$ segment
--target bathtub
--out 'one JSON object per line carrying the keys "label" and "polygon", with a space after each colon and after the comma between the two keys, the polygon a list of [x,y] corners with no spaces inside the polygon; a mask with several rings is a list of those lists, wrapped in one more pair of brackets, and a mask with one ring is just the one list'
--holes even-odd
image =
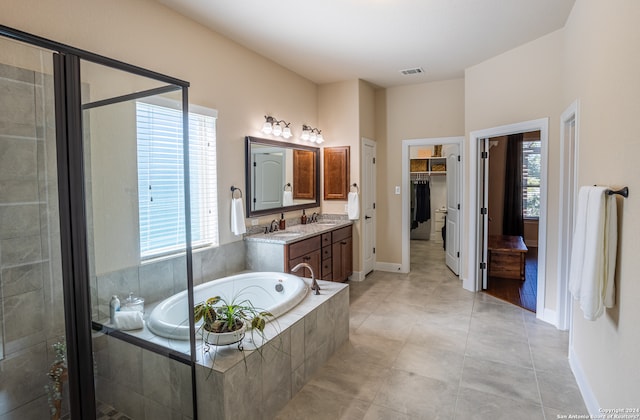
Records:
{"label": "bathtub", "polygon": [[[194,303],[197,304],[211,297],[220,296],[229,302],[233,300],[249,300],[256,308],[270,312],[276,318],[296,306],[306,295],[309,288],[302,278],[289,274],[278,272],[250,272],[231,276],[211,281],[194,287]],[[166,338],[182,340],[190,340],[190,331],[188,323],[188,304],[187,289],[162,301],[152,310],[147,321],[147,327],[155,334]]]}

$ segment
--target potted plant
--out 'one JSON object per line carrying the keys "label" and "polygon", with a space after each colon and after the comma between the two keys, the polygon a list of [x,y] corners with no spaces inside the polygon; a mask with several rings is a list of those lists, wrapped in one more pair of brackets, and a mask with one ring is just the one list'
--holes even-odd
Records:
{"label": "potted plant", "polygon": [[258,309],[248,300],[235,300],[228,301],[218,295],[194,306],[194,318],[196,323],[202,320],[202,324],[197,329],[200,333],[205,343],[212,345],[226,345],[239,342],[244,338],[245,333],[248,328],[253,332],[257,332],[264,339],[264,330],[266,323],[274,316],[269,312]]}
{"label": "potted plant", "polygon": [[48,395],[48,401],[50,408],[51,420],[57,420],[61,418],[62,405],[63,395],[62,397],[63,388],[63,384],[68,378],[66,354],[66,346],[64,342],[56,342],[53,346],[55,353],[55,360],[53,361],[47,374],[51,382],[49,385],[44,385]]}

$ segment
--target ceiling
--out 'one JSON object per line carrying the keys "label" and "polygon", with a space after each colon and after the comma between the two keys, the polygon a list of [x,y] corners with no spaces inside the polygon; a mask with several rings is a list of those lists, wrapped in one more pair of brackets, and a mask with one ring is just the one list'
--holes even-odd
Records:
{"label": "ceiling", "polygon": [[[319,84],[358,79],[362,79],[382,87],[387,87],[464,77],[464,69],[563,27],[575,0],[283,0],[156,0],[161,3],[297,73]],[[424,69],[424,73],[407,76],[401,74],[400,70],[417,67]]]}

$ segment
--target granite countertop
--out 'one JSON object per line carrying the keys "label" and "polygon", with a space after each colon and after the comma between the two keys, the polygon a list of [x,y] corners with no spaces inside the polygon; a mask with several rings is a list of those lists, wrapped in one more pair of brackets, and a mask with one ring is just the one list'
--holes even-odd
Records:
{"label": "granite countertop", "polygon": [[352,220],[320,220],[320,221],[303,225],[299,224],[294,225],[283,230],[279,230],[271,233],[259,233],[245,236],[244,240],[259,242],[281,244],[290,244],[314,236],[353,224]]}

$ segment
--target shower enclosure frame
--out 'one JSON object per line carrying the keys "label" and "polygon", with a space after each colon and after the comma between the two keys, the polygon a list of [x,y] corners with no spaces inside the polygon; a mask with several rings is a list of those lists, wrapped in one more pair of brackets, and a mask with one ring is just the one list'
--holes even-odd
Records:
{"label": "shower enclosure frame", "polygon": [[[182,115],[183,119],[185,222],[186,227],[190,226],[189,166],[188,155],[188,116],[188,82],[21,31],[0,24],[0,36],[34,46],[49,50],[53,53],[58,190],[59,208],[65,330],[69,384],[69,408],[72,419],[96,419],[96,394],[95,390],[92,339],[92,330],[98,330],[113,337],[190,366],[192,394],[193,418],[197,419],[195,360],[195,336],[191,335],[189,355],[184,354],[106,327],[92,321],[91,310],[87,237],[87,219],[85,203],[85,175],[83,157],[83,110],[81,94],[80,61],[83,60],[172,85],[182,90]],[[190,229],[186,228],[186,269],[189,306],[193,308],[193,279],[191,237]],[[194,327],[193,313],[189,310],[189,326]],[[141,92],[141,97],[148,92]]]}

